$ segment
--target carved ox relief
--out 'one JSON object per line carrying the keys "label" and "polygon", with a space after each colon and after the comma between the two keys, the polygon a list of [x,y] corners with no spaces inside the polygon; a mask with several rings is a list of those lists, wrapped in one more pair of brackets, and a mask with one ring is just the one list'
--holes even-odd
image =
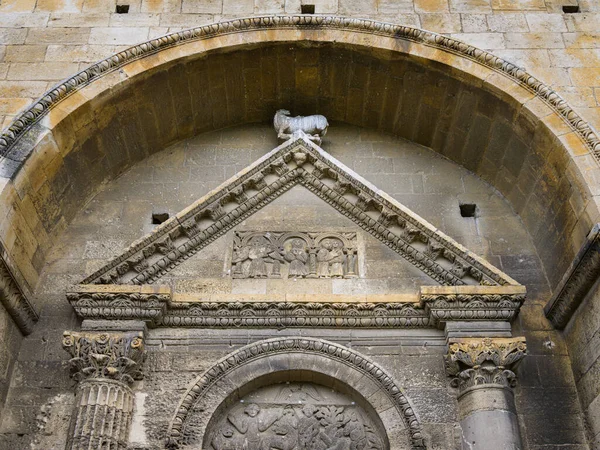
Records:
{"label": "carved ox relief", "polygon": [[375,425],[367,413],[352,400],[336,391],[311,383],[286,383],[262,388],[250,394],[221,415],[220,419],[208,433],[208,448],[216,450],[272,450],[384,450],[386,447]]}
{"label": "carved ox relief", "polygon": [[232,278],[355,278],[358,272],[357,255],[357,238],[355,232],[330,233],[235,231],[231,272]]}

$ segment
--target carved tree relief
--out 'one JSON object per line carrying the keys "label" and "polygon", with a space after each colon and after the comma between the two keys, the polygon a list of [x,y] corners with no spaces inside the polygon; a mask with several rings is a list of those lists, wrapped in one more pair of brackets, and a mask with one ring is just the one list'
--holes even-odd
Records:
{"label": "carved tree relief", "polygon": [[234,235],[234,243],[231,272],[233,278],[353,278],[358,276],[357,237],[355,232],[328,233],[294,232],[274,232],[236,231]]}
{"label": "carved tree relief", "polygon": [[308,383],[286,383],[262,388],[250,394],[221,414],[220,418],[209,432],[205,447],[215,450],[363,450],[383,450],[387,447],[371,419],[364,410],[343,394],[319,385]]}

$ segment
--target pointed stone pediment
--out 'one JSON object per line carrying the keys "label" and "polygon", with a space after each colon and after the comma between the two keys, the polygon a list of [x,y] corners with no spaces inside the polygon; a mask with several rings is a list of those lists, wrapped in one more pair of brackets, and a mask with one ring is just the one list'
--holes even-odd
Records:
{"label": "pointed stone pediment", "polygon": [[153,283],[178,265],[294,186],[300,185],[312,192],[400,255],[410,263],[444,286],[475,284],[490,286],[518,285],[516,281],[462,246],[388,195],[374,186],[313,143],[305,136],[300,135],[284,143],[187,208],[133,245],[122,254],[85,279],[81,284],[132,284],[141,285]]}

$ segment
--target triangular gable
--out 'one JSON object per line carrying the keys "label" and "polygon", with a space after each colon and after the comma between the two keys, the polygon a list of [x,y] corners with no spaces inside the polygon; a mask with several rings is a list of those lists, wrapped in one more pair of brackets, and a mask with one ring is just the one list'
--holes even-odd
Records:
{"label": "triangular gable", "polygon": [[279,146],[131,246],[125,252],[85,279],[81,284],[150,284],[294,186],[300,185],[312,192],[400,255],[410,263],[443,285],[477,284],[490,286],[497,285],[518,285],[515,280],[471,252],[331,156],[303,135],[299,135]]}

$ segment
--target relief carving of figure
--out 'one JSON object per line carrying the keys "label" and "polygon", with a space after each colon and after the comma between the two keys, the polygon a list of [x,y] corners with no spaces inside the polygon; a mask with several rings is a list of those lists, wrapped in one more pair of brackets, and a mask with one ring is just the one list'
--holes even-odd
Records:
{"label": "relief carving of figure", "polygon": [[267,416],[261,413],[261,409],[256,403],[251,403],[244,409],[243,414],[239,417],[233,413],[228,416],[228,420],[243,437],[241,440],[242,444],[238,449],[249,450],[265,450],[265,436],[262,434],[277,420],[277,416]]}
{"label": "relief carving of figure", "polygon": [[332,242],[332,249],[330,252],[330,261],[331,265],[330,272],[330,276],[333,278],[344,278],[344,267],[345,257],[343,251],[343,243],[335,239]]}
{"label": "relief carving of figure", "polygon": [[333,248],[333,241],[329,239],[324,239],[321,243],[321,248],[317,252],[317,276],[320,278],[330,278],[330,268],[331,252]]}
{"label": "relief carving of figure", "polygon": [[309,272],[306,263],[308,261],[308,257],[306,249],[306,243],[301,239],[293,239],[287,246],[284,257],[290,263],[289,268],[289,278],[303,278],[307,276]]}

